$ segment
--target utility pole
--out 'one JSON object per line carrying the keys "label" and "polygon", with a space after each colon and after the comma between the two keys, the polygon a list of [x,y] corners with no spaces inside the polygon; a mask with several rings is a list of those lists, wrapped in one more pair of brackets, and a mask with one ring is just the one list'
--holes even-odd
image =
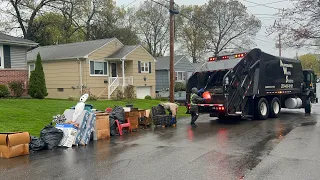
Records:
{"label": "utility pole", "polygon": [[282,48],[281,41],[281,34],[279,34],[279,57],[281,57],[281,52]]}
{"label": "utility pole", "polygon": [[[174,9],[174,0],[170,0],[170,5],[169,9],[170,17],[170,91],[170,102],[174,103],[174,91],[175,79],[174,62],[174,40],[175,36],[174,34],[175,28],[174,15],[179,14],[179,11]],[[152,0],[151,1],[160,5],[167,8],[168,7],[156,1]]]}
{"label": "utility pole", "polygon": [[174,87],[175,83],[174,66],[174,13],[174,0],[170,0],[170,10],[169,8],[170,16],[170,102],[174,103]]}

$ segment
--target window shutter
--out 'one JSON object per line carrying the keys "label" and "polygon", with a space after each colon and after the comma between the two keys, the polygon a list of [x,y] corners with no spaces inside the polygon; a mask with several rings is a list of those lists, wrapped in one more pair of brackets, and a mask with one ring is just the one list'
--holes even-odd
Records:
{"label": "window shutter", "polygon": [[151,62],[149,62],[149,73],[153,72],[151,70]]}
{"label": "window shutter", "polygon": [[5,45],[3,46],[4,60],[4,68],[11,68],[11,58],[10,51],[10,47],[9,45]]}
{"label": "window shutter", "polygon": [[188,72],[185,72],[184,75],[184,80],[187,80],[188,76]]}
{"label": "window shutter", "polygon": [[90,74],[94,74],[94,61],[90,61]]}
{"label": "window shutter", "polygon": [[138,61],[138,72],[141,73],[141,61]]}
{"label": "window shutter", "polygon": [[104,75],[107,75],[108,73],[108,63],[106,62],[104,62]]}

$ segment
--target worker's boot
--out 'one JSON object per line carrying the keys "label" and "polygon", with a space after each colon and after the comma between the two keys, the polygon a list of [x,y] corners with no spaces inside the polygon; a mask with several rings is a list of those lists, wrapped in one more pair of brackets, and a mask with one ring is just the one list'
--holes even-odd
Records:
{"label": "worker's boot", "polygon": [[194,123],[196,122],[192,122],[189,124],[193,127],[197,127],[198,126]]}
{"label": "worker's boot", "polygon": [[170,122],[170,126],[171,126],[175,127],[176,123],[176,118],[174,117],[172,117],[172,120]]}

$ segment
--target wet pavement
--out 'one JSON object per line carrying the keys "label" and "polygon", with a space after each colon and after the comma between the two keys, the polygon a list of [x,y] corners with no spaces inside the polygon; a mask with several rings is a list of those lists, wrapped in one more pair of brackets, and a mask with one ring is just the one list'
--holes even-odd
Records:
{"label": "wet pavement", "polygon": [[[18,157],[10,159],[0,159],[0,179],[18,180],[23,179],[110,179],[114,180],[119,179],[123,180],[131,179],[243,179],[253,168],[257,172],[250,175],[255,179],[262,174],[256,168],[265,163],[267,167],[268,162],[260,163],[278,145],[291,130],[302,125],[309,126],[309,122],[314,122],[319,118],[320,114],[315,113],[307,117],[302,110],[282,111],[281,118],[256,121],[245,120],[235,123],[222,124],[217,122],[215,118],[211,118],[206,115],[200,116],[197,122],[198,128],[189,128],[189,118],[179,120],[176,128],[164,128],[158,127],[142,130],[121,136],[114,137],[110,140],[95,141],[86,147],[76,147],[68,149],[61,148],[50,151],[43,151],[27,156]],[[320,105],[313,108],[314,113],[320,110]],[[290,142],[283,147],[290,146]],[[316,127],[311,123],[310,127]],[[269,160],[272,162],[277,160]]]}

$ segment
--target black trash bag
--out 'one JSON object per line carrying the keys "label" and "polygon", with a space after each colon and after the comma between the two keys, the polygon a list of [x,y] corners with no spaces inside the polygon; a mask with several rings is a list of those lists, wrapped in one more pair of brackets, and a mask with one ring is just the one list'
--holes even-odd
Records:
{"label": "black trash bag", "polygon": [[111,113],[111,115],[114,119],[119,121],[120,124],[123,124],[125,121],[125,115],[123,107],[119,106],[115,106]]}
{"label": "black trash bag", "polygon": [[113,110],[112,111],[109,116],[110,126],[110,133],[113,137],[114,136],[117,134],[117,129],[116,131],[117,126],[115,122],[115,120],[118,120],[121,125],[122,122],[123,124],[125,120],[125,116],[124,109],[120,106],[115,106]]}
{"label": "black trash bag", "polygon": [[44,141],[40,138],[34,137],[36,136],[31,136],[31,142],[29,144],[29,149],[31,152],[38,151],[42,150],[46,148],[46,145]]}
{"label": "black trash bag", "polygon": [[58,146],[58,145],[62,139],[64,135],[62,130],[58,129],[51,125],[48,125],[43,128],[40,133],[40,137],[44,142],[46,145],[46,149],[48,149],[50,150]]}

